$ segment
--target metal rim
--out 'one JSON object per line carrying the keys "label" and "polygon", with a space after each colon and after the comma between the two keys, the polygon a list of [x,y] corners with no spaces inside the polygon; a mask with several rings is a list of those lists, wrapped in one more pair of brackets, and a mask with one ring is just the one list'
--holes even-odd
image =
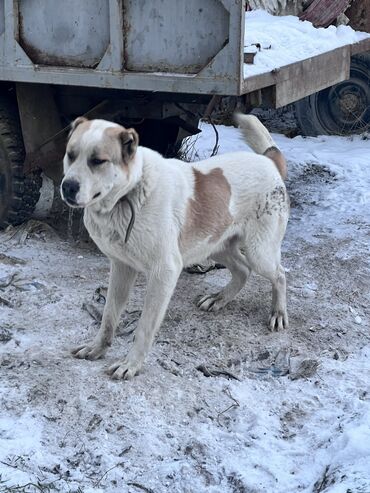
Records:
{"label": "metal rim", "polygon": [[360,65],[354,65],[351,69],[351,78],[318,93],[315,101],[316,113],[318,119],[325,132],[331,134],[345,134],[361,132],[369,127],[370,89],[369,73],[367,68]]}

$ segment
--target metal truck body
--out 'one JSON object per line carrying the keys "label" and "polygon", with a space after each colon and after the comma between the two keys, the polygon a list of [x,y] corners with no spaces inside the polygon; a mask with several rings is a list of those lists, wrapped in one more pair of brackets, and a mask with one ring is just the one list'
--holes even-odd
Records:
{"label": "metal truck body", "polygon": [[[349,45],[258,75],[245,78],[244,41],[246,0],[87,0],[0,0],[0,226],[21,221],[27,216],[19,213],[23,207],[27,176],[36,170],[41,170],[55,181],[61,178],[61,163],[68,126],[72,119],[83,114],[109,119],[137,128],[143,145],[155,148],[164,154],[174,152],[184,136],[196,133],[199,119],[210,115],[222,96],[242,98],[246,109],[265,103],[272,107],[281,107],[349,78],[351,55],[370,49],[369,40],[353,45]],[[38,196],[37,190],[27,202],[27,215],[32,208]],[[19,151],[15,157],[13,150],[15,145]],[[14,134],[14,142],[8,137]]]}

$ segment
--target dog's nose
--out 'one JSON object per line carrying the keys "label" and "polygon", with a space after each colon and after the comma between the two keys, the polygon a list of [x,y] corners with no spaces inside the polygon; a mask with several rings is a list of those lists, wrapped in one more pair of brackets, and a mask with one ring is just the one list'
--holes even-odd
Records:
{"label": "dog's nose", "polygon": [[62,183],[62,191],[64,199],[68,202],[76,203],[76,196],[80,188],[80,184],[77,181],[73,180],[67,180]]}

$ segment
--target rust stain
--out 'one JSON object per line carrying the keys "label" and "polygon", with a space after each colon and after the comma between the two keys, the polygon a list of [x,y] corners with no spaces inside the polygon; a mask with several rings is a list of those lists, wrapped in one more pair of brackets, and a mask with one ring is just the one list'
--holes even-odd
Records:
{"label": "rust stain", "polygon": [[[60,55],[48,53],[40,47],[34,46],[27,38],[26,24],[24,20],[23,14],[21,9],[19,9],[18,16],[18,32],[16,35],[16,39],[32,62],[37,65],[45,66],[68,67],[94,69],[98,66],[104,55],[107,48],[106,46],[103,52],[95,55],[93,60],[91,60],[91,55],[88,62],[81,56],[71,55]],[[47,35],[41,32],[40,34]],[[74,27],[71,26],[72,31]],[[40,31],[42,28],[40,25]]]}
{"label": "rust stain", "polygon": [[231,193],[230,185],[225,177],[221,168],[215,168],[207,174],[205,174],[193,168],[194,180],[194,197],[188,200],[185,222],[180,234],[180,246],[182,250],[188,248],[194,242],[203,240],[207,238],[212,242],[217,242],[225,231],[233,223],[233,218],[230,213],[229,208]]}

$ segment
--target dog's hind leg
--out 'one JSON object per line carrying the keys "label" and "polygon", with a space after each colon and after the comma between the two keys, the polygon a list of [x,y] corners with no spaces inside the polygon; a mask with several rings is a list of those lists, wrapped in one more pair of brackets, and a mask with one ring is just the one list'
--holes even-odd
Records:
{"label": "dog's hind leg", "polygon": [[271,315],[269,321],[269,326],[271,331],[280,330],[284,328],[288,328],[289,326],[286,304],[286,280],[285,271],[283,267],[279,264],[278,268],[270,279],[272,283],[272,306]]}
{"label": "dog's hind leg", "polygon": [[277,331],[288,327],[288,318],[286,304],[286,280],[285,271],[280,262],[280,246],[274,251],[271,247],[271,242],[264,245],[260,244],[257,249],[255,244],[253,250],[249,245],[245,249],[247,260],[253,271],[270,280],[272,287],[272,303],[271,314],[269,320],[269,327],[271,331]]}
{"label": "dog's hind leg", "polygon": [[115,330],[118,324],[121,314],[128,299],[131,288],[133,285],[137,276],[137,271],[126,265],[117,261],[111,261],[111,266],[108,290],[107,299],[104,309],[103,316],[100,329],[93,341],[79,346],[72,350],[72,354],[77,358],[83,358],[93,360],[97,359],[103,356],[112,343]]}
{"label": "dog's hind leg", "polygon": [[249,276],[251,271],[245,257],[240,251],[238,243],[234,240],[227,249],[211,257],[216,261],[226,266],[231,273],[232,277],[231,281],[218,293],[205,295],[197,302],[197,306],[204,311],[218,311],[231,302],[244,286]]}

